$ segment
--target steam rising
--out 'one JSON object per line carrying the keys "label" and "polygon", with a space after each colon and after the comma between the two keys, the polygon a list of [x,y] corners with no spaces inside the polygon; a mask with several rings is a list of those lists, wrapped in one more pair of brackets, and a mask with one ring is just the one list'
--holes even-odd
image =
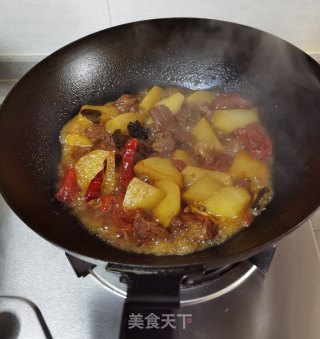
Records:
{"label": "steam rising", "polygon": [[306,55],[290,44],[272,35],[247,27],[233,24],[210,21],[192,20],[182,21],[178,24],[166,20],[162,25],[151,25],[147,22],[134,25],[133,37],[137,44],[137,50],[145,49],[145,57],[136,66],[134,52],[131,66],[127,71],[133,74],[136,81],[148,86],[155,84],[166,86],[178,86],[198,90],[222,88],[223,90],[239,92],[256,104],[259,109],[263,122],[267,127],[273,139],[275,152],[274,178],[276,187],[276,194],[281,194],[306,179],[305,185],[309,185],[308,172],[319,146],[320,118],[319,119],[320,75],[319,66]]}

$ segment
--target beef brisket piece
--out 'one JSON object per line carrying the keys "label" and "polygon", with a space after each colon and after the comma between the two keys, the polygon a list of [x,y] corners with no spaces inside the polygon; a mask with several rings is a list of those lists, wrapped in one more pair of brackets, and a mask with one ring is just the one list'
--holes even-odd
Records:
{"label": "beef brisket piece", "polygon": [[173,115],[169,109],[165,106],[164,105],[160,105],[152,108],[150,111],[153,121],[153,131],[156,132],[167,131],[172,129],[175,124],[175,119]]}
{"label": "beef brisket piece", "polygon": [[164,131],[166,132],[159,132],[154,135],[154,139],[152,146],[153,150],[161,154],[162,155],[168,154],[169,153],[175,149],[175,140],[172,134],[172,132],[168,131]]}
{"label": "beef brisket piece", "polygon": [[138,100],[135,96],[127,94],[123,94],[114,102],[114,106],[121,112],[123,113],[132,112],[137,112],[138,110]]}
{"label": "beef brisket piece", "polygon": [[145,213],[139,210],[137,210],[135,214],[133,226],[133,236],[137,239],[140,244],[149,242],[155,239],[164,239],[169,236],[169,232]]}
{"label": "beef brisket piece", "polygon": [[214,239],[218,233],[219,228],[217,224],[215,224],[211,219],[199,214],[191,213],[189,214],[184,214],[179,217],[173,218],[170,226],[170,230],[174,235],[179,234],[191,241],[200,242]]}

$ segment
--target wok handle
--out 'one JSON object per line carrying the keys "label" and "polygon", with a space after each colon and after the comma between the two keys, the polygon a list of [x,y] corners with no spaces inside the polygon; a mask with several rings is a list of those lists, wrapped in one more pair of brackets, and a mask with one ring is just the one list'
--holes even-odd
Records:
{"label": "wok handle", "polygon": [[[174,339],[178,334],[178,327],[172,328],[176,325],[180,299],[179,290],[180,292],[180,282],[184,274],[180,273],[164,273],[154,272],[152,273],[127,273],[124,275],[125,281],[128,285],[127,296],[124,306],[122,316],[122,320],[119,339],[147,338],[158,339]],[[173,319],[170,326],[168,318]]]}

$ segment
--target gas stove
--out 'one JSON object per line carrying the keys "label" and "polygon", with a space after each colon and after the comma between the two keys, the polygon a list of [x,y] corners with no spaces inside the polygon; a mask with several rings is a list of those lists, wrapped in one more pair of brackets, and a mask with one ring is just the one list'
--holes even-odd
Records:
{"label": "gas stove", "polygon": [[[73,339],[118,338],[126,289],[126,285],[119,280],[119,275],[105,270],[102,266],[85,266],[83,271],[71,260],[71,264],[63,250],[46,241],[23,224],[0,197],[0,338],[46,338]],[[259,264],[246,260],[223,272],[219,278],[207,279],[200,283],[186,282],[181,289],[181,300],[179,312],[172,321],[176,338],[270,339],[319,338],[320,328],[320,258],[310,221],[307,221],[299,228],[281,240],[277,246],[268,270]],[[147,328],[150,324],[151,319],[140,319],[139,326]],[[129,326],[137,326],[137,319],[131,319]],[[155,319],[160,321],[164,324],[164,319]]]}

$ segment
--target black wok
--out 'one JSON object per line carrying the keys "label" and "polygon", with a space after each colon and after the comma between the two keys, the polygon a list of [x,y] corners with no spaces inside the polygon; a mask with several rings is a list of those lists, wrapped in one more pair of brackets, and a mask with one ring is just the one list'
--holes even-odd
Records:
{"label": "black wok", "polygon": [[[95,264],[107,264],[115,270],[131,272],[130,278],[141,279],[141,272],[155,280],[149,287],[150,294],[167,295],[168,306],[170,302],[177,303],[178,283],[182,275],[191,270],[220,267],[240,261],[261,251],[301,224],[320,204],[320,157],[318,153],[320,142],[320,67],[316,62],[301,51],[284,41],[266,33],[247,27],[220,21],[197,19],[162,19],[135,23],[104,30],[70,44],[42,61],[23,77],[7,97],[0,110],[0,190],[9,205],[26,224],[41,236],[72,254]],[[129,253],[110,247],[86,231],[69,212],[53,199],[60,148],[58,140],[61,128],[85,103],[98,104],[112,100],[123,93],[133,93],[154,84],[165,86],[179,86],[194,89],[220,88],[237,91],[248,97],[259,107],[263,121],[272,136],[274,144],[274,157],[273,174],[275,197],[265,212],[253,221],[252,226],[239,233],[223,245],[188,255],[159,257]],[[164,291],[152,291],[152,287],[160,280]],[[137,285],[144,286],[145,282],[136,283],[131,281],[129,289]],[[171,292],[166,290],[169,286],[168,279],[172,279]]]}

